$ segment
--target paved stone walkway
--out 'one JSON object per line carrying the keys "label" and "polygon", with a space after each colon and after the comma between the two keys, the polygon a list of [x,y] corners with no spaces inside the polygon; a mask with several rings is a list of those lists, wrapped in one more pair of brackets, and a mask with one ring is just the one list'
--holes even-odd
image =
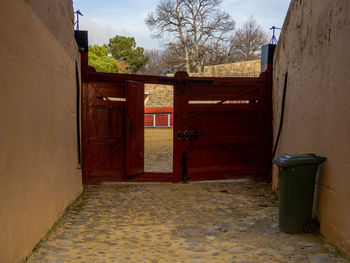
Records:
{"label": "paved stone walkway", "polygon": [[264,183],[251,181],[178,184],[126,184],[91,186],[86,188],[84,194],[58,223],[27,262],[152,262],[238,262],[242,263],[253,262],[312,262],[316,263],[333,262],[350,262],[340,256],[339,251],[327,244],[320,236],[310,235],[296,235],[286,234],[279,231],[277,202],[271,193],[270,186]]}

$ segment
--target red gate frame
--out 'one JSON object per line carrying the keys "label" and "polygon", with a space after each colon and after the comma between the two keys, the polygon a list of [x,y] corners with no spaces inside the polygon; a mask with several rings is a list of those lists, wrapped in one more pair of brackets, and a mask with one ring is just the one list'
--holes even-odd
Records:
{"label": "red gate frame", "polygon": [[[92,106],[91,100],[93,99],[92,95],[89,91],[95,86],[101,85],[106,88],[111,88],[118,83],[129,81],[133,81],[152,84],[159,84],[174,85],[175,89],[181,89],[190,82],[196,83],[204,80],[213,81],[217,83],[226,83],[234,81],[244,82],[252,80],[252,78],[204,78],[188,77],[187,73],[176,74],[175,77],[167,77],[129,74],[122,74],[102,73],[96,72],[94,68],[88,66],[88,57],[87,52],[81,52],[81,76],[82,86],[81,90],[82,110],[82,154],[83,184],[97,184],[106,181],[140,181],[177,182],[181,181],[181,157],[175,147],[177,127],[174,127],[174,173],[144,173],[138,176],[130,178],[121,172],[107,171],[103,176],[92,170],[91,163],[94,158],[91,151],[91,127],[90,123],[92,119],[91,113],[88,108]],[[257,174],[249,176],[229,176],[223,179],[234,178],[249,178],[266,176],[271,168],[272,136],[272,68],[270,64],[267,70],[260,75],[259,79],[263,82],[265,87],[263,91],[264,104],[261,113],[266,115],[263,131],[263,150],[261,171]],[[125,138],[118,143],[119,147],[125,147]],[[177,109],[174,107],[174,119],[177,114]],[[125,159],[119,159],[118,162],[126,162]],[[120,92],[120,96],[125,96],[124,92]],[[120,165],[125,168],[125,163]],[[176,100],[176,93],[173,99]],[[223,98],[222,103],[225,99]]]}

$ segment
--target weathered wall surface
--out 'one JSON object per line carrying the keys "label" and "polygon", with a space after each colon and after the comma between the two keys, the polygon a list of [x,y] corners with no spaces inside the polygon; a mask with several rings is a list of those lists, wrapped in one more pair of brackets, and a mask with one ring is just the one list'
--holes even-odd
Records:
{"label": "weathered wall surface", "polygon": [[78,169],[76,129],[76,95],[75,62],[78,58],[77,47],[74,39],[73,26],[73,13],[71,0],[48,0],[44,1],[34,0],[0,0],[0,153],[0,262],[5,263],[21,262],[31,251],[35,245],[46,233],[62,213],[69,203],[73,201],[82,190],[81,173]]}
{"label": "weathered wall surface", "polygon": [[[289,73],[285,110],[284,123],[278,153],[316,153],[324,155],[329,159],[321,168],[318,175],[315,211],[321,223],[321,233],[334,243],[350,254],[350,179],[349,175],[350,167],[350,120],[349,116],[350,108],[350,54],[349,50],[350,42],[350,2],[346,0],[293,0],[283,27],[281,38],[276,51],[274,63],[274,85],[273,89],[274,111],[274,136],[276,137],[279,121],[284,77],[285,71]],[[277,172],[275,166],[273,174],[275,189],[277,185]]]}

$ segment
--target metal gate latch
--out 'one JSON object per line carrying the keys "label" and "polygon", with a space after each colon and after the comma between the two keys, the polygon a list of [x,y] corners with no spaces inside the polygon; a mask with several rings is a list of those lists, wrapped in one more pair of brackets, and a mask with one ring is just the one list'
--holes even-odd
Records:
{"label": "metal gate latch", "polygon": [[187,141],[189,137],[190,141],[189,150],[192,151],[193,147],[192,142],[193,138],[196,139],[198,139],[199,136],[204,136],[204,134],[200,132],[199,133],[197,129],[195,129],[187,131],[186,129],[182,134],[180,130],[179,132],[178,130],[177,135],[178,140],[184,139],[182,140]]}

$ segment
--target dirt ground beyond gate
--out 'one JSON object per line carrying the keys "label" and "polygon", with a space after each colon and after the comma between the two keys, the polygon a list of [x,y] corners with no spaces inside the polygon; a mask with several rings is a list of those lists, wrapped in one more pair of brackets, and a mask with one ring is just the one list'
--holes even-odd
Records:
{"label": "dirt ground beyond gate", "polygon": [[145,166],[144,168],[146,172],[172,172],[173,168],[173,128],[145,128],[145,149],[144,154]]}

